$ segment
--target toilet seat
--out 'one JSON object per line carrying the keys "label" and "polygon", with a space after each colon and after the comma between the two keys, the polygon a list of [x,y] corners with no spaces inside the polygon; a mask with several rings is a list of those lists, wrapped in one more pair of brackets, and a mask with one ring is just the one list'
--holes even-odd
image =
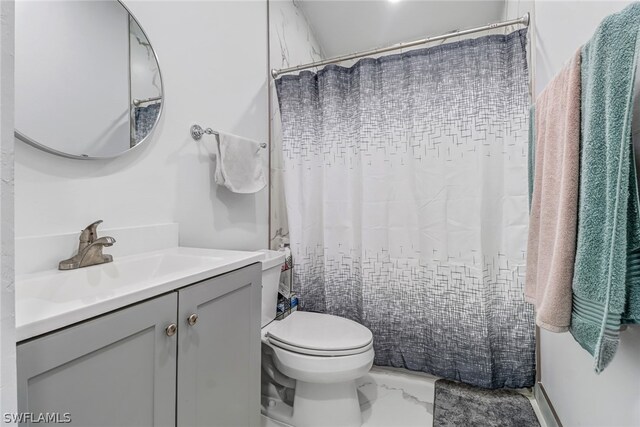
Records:
{"label": "toilet seat", "polygon": [[351,320],[333,315],[309,312],[296,311],[281,321],[277,321],[267,326],[265,336],[269,343],[280,348],[297,353],[313,356],[348,356],[366,352],[373,347],[373,335],[369,329]]}
{"label": "toilet seat", "polygon": [[293,352],[305,355],[330,357],[345,356],[359,354],[367,351],[373,347],[373,342],[371,341],[366,347],[343,350],[318,350],[300,347],[288,344],[280,341],[272,337],[268,337],[269,343],[277,347]]}

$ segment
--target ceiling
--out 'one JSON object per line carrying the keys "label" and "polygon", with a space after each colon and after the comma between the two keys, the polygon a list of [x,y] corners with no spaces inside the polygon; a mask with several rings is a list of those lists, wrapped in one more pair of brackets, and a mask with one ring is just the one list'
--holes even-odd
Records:
{"label": "ceiling", "polygon": [[445,1],[411,0],[359,0],[298,0],[297,3],[307,18],[326,57],[332,57],[413,40],[449,32],[453,30],[469,28],[503,20],[505,0]]}

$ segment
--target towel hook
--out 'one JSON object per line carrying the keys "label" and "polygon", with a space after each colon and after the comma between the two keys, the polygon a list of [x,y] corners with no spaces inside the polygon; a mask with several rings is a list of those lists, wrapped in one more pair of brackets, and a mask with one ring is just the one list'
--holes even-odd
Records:
{"label": "towel hook", "polygon": [[[219,132],[216,131],[209,127],[204,130],[199,124],[193,124],[190,129],[190,133],[193,139],[196,141],[200,140],[204,134],[214,135],[219,137]],[[260,148],[267,148],[267,144],[263,142],[264,143],[260,143]]]}

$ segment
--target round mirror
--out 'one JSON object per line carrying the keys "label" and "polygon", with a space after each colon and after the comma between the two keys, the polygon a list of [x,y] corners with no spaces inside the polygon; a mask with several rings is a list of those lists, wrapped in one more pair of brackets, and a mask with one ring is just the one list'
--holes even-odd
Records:
{"label": "round mirror", "polygon": [[18,138],[42,150],[67,157],[82,159],[91,159],[116,157],[141,144],[147,139],[160,117],[163,100],[162,79],[156,55],[146,35],[136,20],[123,4],[116,0],[90,1],[63,0],[59,1],[16,1],[15,30],[15,129]]}

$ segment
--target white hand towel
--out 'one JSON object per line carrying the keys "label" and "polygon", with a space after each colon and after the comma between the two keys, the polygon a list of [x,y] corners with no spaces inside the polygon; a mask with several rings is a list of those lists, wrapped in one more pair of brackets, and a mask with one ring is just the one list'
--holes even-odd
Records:
{"label": "white hand towel", "polygon": [[253,193],[257,192],[266,186],[266,179],[261,156],[263,151],[261,143],[245,138],[229,134],[219,133],[216,146],[216,161],[215,182],[219,185],[223,185],[231,191],[237,193]]}

